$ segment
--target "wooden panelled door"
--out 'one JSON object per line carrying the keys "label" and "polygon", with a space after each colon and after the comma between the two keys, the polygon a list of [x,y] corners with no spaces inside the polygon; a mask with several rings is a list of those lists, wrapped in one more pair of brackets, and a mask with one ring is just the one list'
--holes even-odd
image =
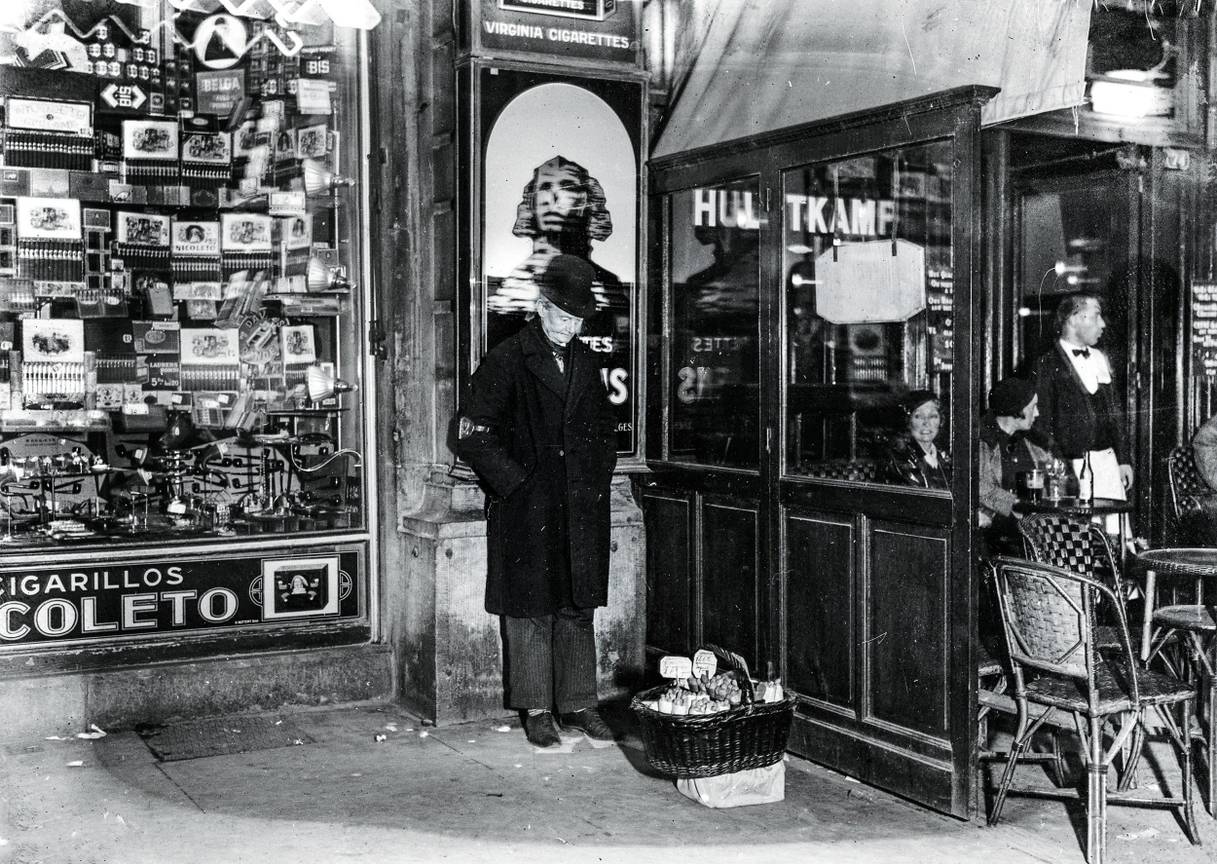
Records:
{"label": "wooden panelled door", "polygon": [[[977,592],[973,545],[978,350],[977,185],[979,107],[991,91],[967,87],[939,96],[782,132],[652,165],[651,236],[663,237],[663,254],[652,263],[650,397],[649,476],[640,482],[647,535],[648,647],[652,654],[686,653],[708,642],[737,650],[763,675],[771,664],[799,700],[790,746],[793,752],[947,813],[969,815],[975,762],[975,640]],[[924,439],[938,458],[918,459]]]}

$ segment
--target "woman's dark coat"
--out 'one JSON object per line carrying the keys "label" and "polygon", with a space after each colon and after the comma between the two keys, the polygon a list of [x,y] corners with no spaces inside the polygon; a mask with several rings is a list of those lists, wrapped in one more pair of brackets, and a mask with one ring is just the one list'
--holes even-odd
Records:
{"label": "woman's dark coat", "polygon": [[949,489],[951,485],[951,463],[949,454],[939,448],[937,455],[938,465],[931,465],[926,458],[925,450],[908,434],[897,436],[888,447],[889,465],[889,482],[896,484],[904,484],[933,489]]}
{"label": "woman's dark coat", "polygon": [[488,566],[485,607],[489,613],[521,618],[551,614],[563,606],[592,608],[607,603],[610,526],[609,490],[616,461],[614,416],[594,354],[578,339],[572,340],[565,377],[560,371],[537,318],[492,349],[472,376],[469,399],[458,426],[457,453],[477,472],[487,496]]}

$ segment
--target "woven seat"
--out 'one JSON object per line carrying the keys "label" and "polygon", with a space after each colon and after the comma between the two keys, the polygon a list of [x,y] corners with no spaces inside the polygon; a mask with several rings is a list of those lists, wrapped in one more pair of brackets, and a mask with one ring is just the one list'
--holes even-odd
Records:
{"label": "woven seat", "polygon": [[1153,621],[1155,626],[1183,630],[1190,630],[1213,633],[1217,631],[1217,620],[1214,607],[1190,604],[1182,604],[1162,607],[1154,610]]}
{"label": "woven seat", "polygon": [[[1134,702],[1129,694],[1129,677],[1126,669],[1119,664],[1100,659],[1095,664],[1095,682],[1097,690],[1097,712],[1104,716],[1118,712],[1131,710]],[[1053,677],[1030,680],[1027,684],[1028,691],[1037,694],[1037,701],[1067,710],[1084,713],[1088,710],[1088,694],[1084,683],[1074,679]],[[1172,676],[1153,671],[1137,669],[1137,687],[1142,704],[1152,705],[1173,703],[1183,698],[1190,698],[1192,688]]]}
{"label": "woven seat", "polygon": [[[1122,602],[1111,588],[1086,575],[1023,559],[998,558],[990,563],[997,588],[1000,614],[1009,652],[1013,692],[1018,709],[1018,725],[1007,766],[989,813],[989,825],[997,823],[1011,788],[1016,766],[1028,750],[1033,736],[1055,711],[1071,713],[1083,745],[1083,756],[1088,767],[1086,856],[1090,864],[1103,864],[1106,848],[1106,809],[1108,803],[1177,810],[1190,842],[1198,844],[1192,804],[1192,754],[1187,734],[1196,690],[1173,676],[1141,669],[1133,651]],[[1151,799],[1107,793],[1107,777],[1113,759],[1130,739],[1133,762],[1141,754],[1147,713],[1151,710],[1160,717],[1176,750],[1182,771],[1180,792]],[[1099,607],[1109,608],[1118,639],[1118,649],[1104,656],[1096,640],[1095,618]],[[1065,797],[1064,790],[1033,790],[1035,796]]]}

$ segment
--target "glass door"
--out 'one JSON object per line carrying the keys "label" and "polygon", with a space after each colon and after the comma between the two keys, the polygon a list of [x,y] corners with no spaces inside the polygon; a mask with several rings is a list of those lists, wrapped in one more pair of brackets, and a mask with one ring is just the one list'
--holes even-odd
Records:
{"label": "glass door", "polygon": [[[954,527],[972,522],[966,494],[952,494],[970,483],[970,442],[952,432],[968,425],[971,402],[958,396],[956,366],[968,367],[967,343],[956,343],[957,302],[967,318],[969,290],[966,271],[957,297],[954,247],[955,144],[946,139],[788,168],[782,175],[785,448],[780,488],[788,686],[802,697],[797,728],[798,751],[866,780],[960,815],[967,809],[955,796],[956,719],[952,712],[953,618],[960,613],[952,558],[962,552]],[[886,751],[885,765],[874,759],[872,748]]]}

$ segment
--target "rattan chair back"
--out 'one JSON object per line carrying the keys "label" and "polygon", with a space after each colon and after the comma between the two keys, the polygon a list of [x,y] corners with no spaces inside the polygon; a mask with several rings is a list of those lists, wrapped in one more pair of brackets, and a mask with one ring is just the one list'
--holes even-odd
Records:
{"label": "rattan chair back", "polygon": [[[1107,604],[1114,610],[1124,660],[1130,669],[1136,666],[1122,605],[1109,587],[1086,575],[1046,564],[1022,559],[998,558],[992,562],[1000,612],[1014,678],[1016,696],[1024,698],[1027,672],[1065,677],[1074,681],[1081,688],[1091,717],[1100,712],[1096,673],[1098,667],[1095,634],[1096,609]],[[1136,678],[1132,675],[1126,683],[1133,705],[1139,702]]]}
{"label": "rattan chair back", "polygon": [[1175,446],[1167,456],[1167,469],[1173,517],[1178,520],[1189,506],[1189,499],[1198,499],[1213,495],[1214,491],[1203,479],[1196,465],[1193,450],[1190,444]]}
{"label": "rattan chair back", "polygon": [[1091,577],[1118,592],[1121,580],[1117,560],[1105,531],[1093,521],[1057,513],[1032,513],[1019,518],[1018,527],[1030,559]]}

